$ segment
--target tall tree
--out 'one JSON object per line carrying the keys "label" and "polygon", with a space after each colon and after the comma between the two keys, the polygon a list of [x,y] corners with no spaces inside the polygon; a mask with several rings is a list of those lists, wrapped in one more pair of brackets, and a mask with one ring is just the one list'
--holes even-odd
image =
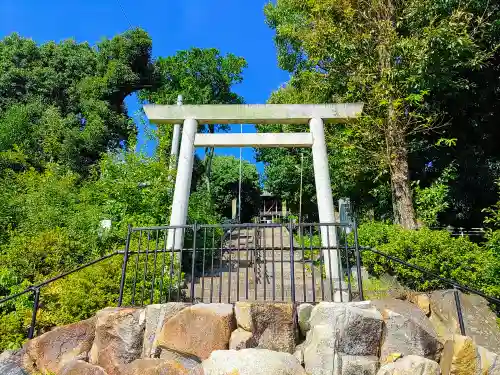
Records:
{"label": "tall tree", "polygon": [[33,41],[13,34],[0,41],[0,153],[3,165],[16,166],[16,161],[11,152],[25,154],[28,164],[41,168],[46,162],[56,162],[64,164],[79,172],[84,172],[99,159],[100,155],[106,151],[125,147],[128,138],[137,131],[131,122],[123,101],[128,94],[155,82],[154,69],[151,60],[151,40],[146,32],[140,29],[128,31],[109,40],[104,40],[93,47],[86,43],[77,43],[71,39],[60,43],[50,42],[38,45]]}
{"label": "tall tree", "polygon": [[[351,130],[354,134],[352,145],[372,154],[376,164],[382,164],[389,173],[392,196],[394,220],[408,229],[417,225],[413,206],[409,162],[410,142],[420,133],[436,132],[450,117],[441,107],[430,100],[435,93],[444,91],[455,93],[470,89],[473,73],[486,69],[494,58],[498,44],[498,5],[485,0],[479,0],[463,3],[457,0],[412,0],[406,1],[384,0],[313,0],[306,2],[298,0],[278,0],[276,5],[268,4],[265,10],[268,24],[276,31],[275,39],[278,50],[278,60],[281,67],[293,73],[291,84],[299,91],[304,89],[315,94],[309,99],[313,102],[365,101],[365,115]],[[439,136],[446,139],[446,133]]]}
{"label": "tall tree", "polygon": [[[156,64],[159,80],[155,86],[141,91],[139,98],[144,101],[157,104],[176,104],[178,95],[183,95],[183,104],[240,104],[244,102],[242,97],[233,91],[233,86],[242,82],[243,78],[242,72],[247,66],[245,59],[231,54],[221,55],[219,50],[213,48],[207,49],[194,48],[187,50],[179,51],[173,56],[157,58]],[[164,157],[169,157],[171,137],[171,129],[163,127],[159,129],[159,152]],[[212,133],[219,129],[227,128],[221,125],[207,125],[201,124],[203,131]],[[207,159],[206,169],[210,170],[210,164],[213,154],[213,150],[207,150],[211,157]]]}
{"label": "tall tree", "polygon": [[[213,206],[216,212],[223,217],[227,218],[231,218],[232,210],[232,200],[239,198],[239,160],[232,156],[223,156],[215,155],[212,162],[211,181],[211,194],[213,201]],[[259,175],[255,165],[245,160],[242,161],[241,186],[241,222],[249,222],[258,213],[260,197]],[[202,183],[198,188],[198,192],[205,191],[206,185]]]}

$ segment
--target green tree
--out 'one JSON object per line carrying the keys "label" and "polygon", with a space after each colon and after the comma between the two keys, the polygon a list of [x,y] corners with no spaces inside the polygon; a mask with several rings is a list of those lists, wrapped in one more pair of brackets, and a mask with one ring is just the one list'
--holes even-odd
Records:
{"label": "green tree", "polygon": [[[245,59],[231,54],[221,55],[219,50],[212,48],[208,49],[192,48],[188,50],[179,51],[173,56],[158,58],[156,62],[156,70],[160,76],[156,86],[141,91],[139,96],[142,101],[158,104],[176,104],[178,95],[183,95],[183,104],[242,104],[244,99],[233,91],[233,86],[242,82],[243,78],[242,72],[247,66]],[[168,127],[160,127],[157,134],[159,142],[158,153],[168,161],[170,154],[172,128]],[[228,127],[223,125],[207,125],[201,124],[201,131],[213,133],[219,130],[224,130]],[[205,168],[210,174],[210,164],[214,153],[213,149],[207,150],[210,157],[205,160]]]}
{"label": "green tree", "polygon": [[[210,178],[211,190],[209,195],[205,181],[201,180],[196,193],[202,193],[203,196],[212,198],[213,208],[221,217],[231,218],[232,210],[232,200],[239,198],[239,159],[232,156],[220,156],[216,155],[213,159]],[[259,207],[260,196],[259,175],[255,165],[243,159],[242,164],[241,193],[241,222],[249,222],[257,214]]]}
{"label": "green tree", "polygon": [[268,23],[276,32],[275,38],[280,66],[294,74],[289,84],[299,91],[305,91],[304,102],[365,101],[365,113],[362,119],[349,129],[353,134],[351,146],[358,148],[373,158],[372,164],[382,166],[389,173],[392,197],[394,220],[407,228],[414,228],[416,224],[410,181],[409,154],[411,141],[420,133],[428,133],[442,126],[446,113],[429,99],[436,92],[457,93],[469,88],[472,73],[486,69],[492,61],[497,49],[498,5],[479,0],[463,4],[458,1],[415,0],[400,2],[390,0],[348,1],[313,0],[305,3],[298,0],[278,0],[276,5],[268,4],[265,10]]}
{"label": "green tree", "polygon": [[[0,183],[0,255],[0,296],[7,296],[23,290],[29,286],[60,274],[115,250],[123,249],[128,225],[139,226],[157,225],[167,222],[171,206],[172,177],[160,159],[122,150],[122,152],[105,154],[85,180],[68,168],[55,164],[47,164],[45,170],[40,172],[33,168],[20,172],[6,171]],[[97,310],[117,303],[122,258],[118,256],[44,288],[38,327],[47,328],[90,317]],[[12,303],[0,305],[0,349],[21,345],[30,322],[31,294]],[[189,203],[189,222],[216,224],[220,217],[205,203],[211,200],[199,195]],[[108,231],[100,227],[102,219],[112,220],[112,227]],[[131,281],[134,268],[129,267]],[[179,280],[175,279],[173,283],[178,286]],[[167,274],[163,282],[169,282]]]}
{"label": "green tree", "polygon": [[[103,40],[94,47],[86,43],[77,43],[71,39],[60,43],[50,42],[39,45],[14,33],[0,41],[0,152],[17,150],[25,155],[29,165],[39,168],[50,162],[56,162],[68,166],[75,171],[88,173],[90,167],[98,161],[101,154],[108,151],[125,147],[128,138],[137,131],[128,116],[123,100],[129,94],[155,82],[154,67],[151,60],[152,42],[147,33],[140,29],[133,29],[108,40]],[[2,157],[4,165],[11,166],[10,159]]]}

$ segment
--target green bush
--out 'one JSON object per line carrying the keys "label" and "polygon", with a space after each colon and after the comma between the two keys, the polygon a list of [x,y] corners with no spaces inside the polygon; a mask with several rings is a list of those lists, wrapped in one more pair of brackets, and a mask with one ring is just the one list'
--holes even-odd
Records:
{"label": "green bush", "polygon": [[[480,246],[463,237],[454,238],[446,231],[438,231],[425,228],[418,230],[406,230],[399,226],[377,222],[364,223],[358,228],[360,246],[371,247],[382,252],[429,271],[441,277],[450,279],[467,286],[478,289],[492,296],[500,296],[499,278],[495,279],[493,271],[498,265],[499,260],[490,248]],[[376,254],[365,249],[362,253],[363,264],[371,274],[378,275],[385,273],[396,275],[401,283],[415,290],[423,291],[441,288],[447,288],[451,286],[432,277]]]}

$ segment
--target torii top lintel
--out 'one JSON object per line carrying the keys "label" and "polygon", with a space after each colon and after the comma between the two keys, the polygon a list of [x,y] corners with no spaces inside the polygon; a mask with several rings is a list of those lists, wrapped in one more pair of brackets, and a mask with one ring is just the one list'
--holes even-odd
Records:
{"label": "torii top lintel", "polygon": [[202,124],[217,124],[252,123],[263,124],[267,123],[294,124],[307,124],[311,118],[320,118],[326,123],[333,123],[344,122],[358,117],[363,109],[363,103],[344,103],[340,104],[266,104],[238,105],[234,104],[220,105],[161,105],[149,104],[144,106],[144,111],[151,122],[159,124],[170,124],[181,123],[186,119],[195,119]]}

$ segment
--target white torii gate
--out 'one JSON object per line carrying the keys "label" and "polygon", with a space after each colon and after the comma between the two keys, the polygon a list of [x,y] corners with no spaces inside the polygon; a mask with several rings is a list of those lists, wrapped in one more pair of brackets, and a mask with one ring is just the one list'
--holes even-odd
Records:
{"label": "white torii gate", "polygon": [[[176,124],[183,123],[182,138],[178,161],[177,172],[170,222],[170,226],[181,226],[186,224],[194,157],[196,147],[312,147],[312,152],[319,217],[319,222],[327,224],[334,223],[335,219],[324,131],[324,124],[344,122],[357,117],[362,111],[363,103],[353,103],[351,104],[312,104],[288,105],[284,104],[244,105],[145,105],[144,110],[150,121],[157,124]],[[198,124],[236,124],[234,123],[269,124],[310,124],[310,133],[231,133],[205,134],[197,133]],[[339,279],[337,249],[337,243],[335,226],[321,226],[321,239],[325,264],[332,264],[332,278],[337,285]],[[181,249],[183,245],[183,228],[169,231],[167,243],[168,248]],[[326,267],[327,277],[330,277],[330,269]]]}

